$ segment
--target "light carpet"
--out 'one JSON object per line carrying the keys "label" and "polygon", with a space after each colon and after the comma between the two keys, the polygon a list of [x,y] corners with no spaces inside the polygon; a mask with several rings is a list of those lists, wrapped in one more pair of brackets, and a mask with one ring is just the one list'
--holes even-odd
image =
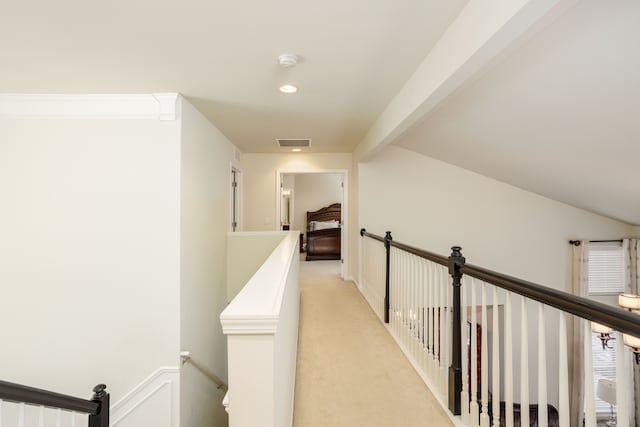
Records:
{"label": "light carpet", "polygon": [[301,293],[300,326],[294,416],[294,427],[356,427],[360,426],[377,427],[447,426],[453,425],[445,413],[371,309],[352,281],[342,281],[339,276],[339,261],[321,261],[301,262],[300,269]]}

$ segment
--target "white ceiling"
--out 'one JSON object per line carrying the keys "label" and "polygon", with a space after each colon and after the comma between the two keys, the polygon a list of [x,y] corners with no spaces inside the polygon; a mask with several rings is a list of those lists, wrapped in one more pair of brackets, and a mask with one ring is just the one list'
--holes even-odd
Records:
{"label": "white ceiling", "polygon": [[640,24],[640,3],[636,0],[583,0],[502,62],[454,94],[438,109],[394,143],[401,146],[560,201],[633,224],[640,224]]}
{"label": "white ceiling", "polygon": [[[83,0],[24,0],[4,3],[0,15],[0,93],[123,93],[180,92],[199,108],[229,139],[246,152],[277,152],[275,138],[312,138],[312,151],[336,152],[352,150],[401,86],[410,76],[468,0],[410,0],[398,2],[387,0],[326,0],[318,2],[299,1],[195,0],[172,1],[154,0],[114,0],[99,2]],[[303,60],[295,69],[284,70],[277,65],[277,55],[287,52],[299,54]],[[277,92],[283,82],[295,83],[300,89],[297,94],[288,96]]]}
{"label": "white ceiling", "polygon": [[[0,93],[132,93],[181,92],[244,152],[279,152],[275,138],[311,138],[313,152],[351,152],[373,126],[393,98],[422,75],[414,72],[469,0],[327,0],[323,2],[222,0],[138,0],[95,2],[84,0],[29,0],[6,3],[0,15]],[[407,148],[563,202],[633,224],[640,224],[640,37],[640,3],[636,0],[551,0],[545,3],[578,4],[510,53],[502,52],[500,62],[490,61],[491,68],[465,82],[394,143]],[[507,35],[543,2],[529,1],[503,30]],[[298,54],[302,61],[294,69],[279,68],[276,57],[284,51]],[[466,20],[476,17],[478,26],[470,26],[467,39],[493,18],[466,8]],[[296,84],[301,90],[291,97],[278,92],[277,87],[285,82]],[[508,1],[487,6],[512,6]],[[464,65],[478,63],[471,58]]]}

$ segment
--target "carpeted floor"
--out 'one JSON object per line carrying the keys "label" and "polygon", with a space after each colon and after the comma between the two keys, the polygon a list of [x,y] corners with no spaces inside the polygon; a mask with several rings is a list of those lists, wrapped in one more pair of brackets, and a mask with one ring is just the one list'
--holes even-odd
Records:
{"label": "carpeted floor", "polygon": [[401,427],[424,426],[453,426],[449,419],[370,308],[353,283],[339,280],[339,261],[300,262],[301,297],[300,326],[294,418],[294,427]]}

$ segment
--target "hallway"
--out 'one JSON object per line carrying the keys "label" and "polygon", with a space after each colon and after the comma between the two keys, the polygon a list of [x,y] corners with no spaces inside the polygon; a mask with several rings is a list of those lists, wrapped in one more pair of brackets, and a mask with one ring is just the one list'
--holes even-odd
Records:
{"label": "hallway", "polygon": [[301,294],[299,342],[294,415],[294,427],[350,427],[367,426],[378,427],[445,426],[453,424],[409,363],[401,351],[371,310],[363,297],[352,282],[339,280],[340,264],[336,261],[315,261],[300,263],[300,290]]}

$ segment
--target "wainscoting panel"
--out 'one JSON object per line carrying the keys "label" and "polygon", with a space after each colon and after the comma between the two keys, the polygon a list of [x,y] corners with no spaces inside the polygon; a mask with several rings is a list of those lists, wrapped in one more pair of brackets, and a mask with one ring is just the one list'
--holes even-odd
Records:
{"label": "wainscoting panel", "polygon": [[180,389],[180,369],[176,367],[161,367],[111,407],[110,427],[131,427],[142,426],[167,427],[179,427]]}

